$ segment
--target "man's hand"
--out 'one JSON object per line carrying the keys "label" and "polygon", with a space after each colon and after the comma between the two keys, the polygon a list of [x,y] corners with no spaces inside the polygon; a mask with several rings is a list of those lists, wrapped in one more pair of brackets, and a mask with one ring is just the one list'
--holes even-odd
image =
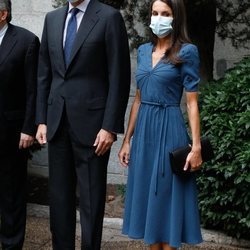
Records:
{"label": "man's hand", "polygon": [[44,124],[40,124],[38,127],[36,135],[36,138],[39,143],[39,144],[44,145],[42,144],[46,144],[47,140],[47,126]]}
{"label": "man's hand", "polygon": [[19,145],[19,149],[24,149],[29,147],[33,144],[34,140],[34,137],[32,136],[27,134],[21,133],[20,138]]}
{"label": "man's hand", "polygon": [[101,129],[97,135],[95,142],[93,146],[96,146],[96,150],[95,153],[99,156],[105,154],[111,147],[115,139],[115,135],[114,134],[103,129]]}

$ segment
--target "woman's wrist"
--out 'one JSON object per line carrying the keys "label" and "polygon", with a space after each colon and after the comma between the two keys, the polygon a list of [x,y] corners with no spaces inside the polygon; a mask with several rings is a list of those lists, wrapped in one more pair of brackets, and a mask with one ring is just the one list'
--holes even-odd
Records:
{"label": "woman's wrist", "polygon": [[130,138],[132,137],[129,137],[125,136],[123,140],[124,143],[130,143]]}
{"label": "woman's wrist", "polygon": [[201,150],[201,145],[192,145],[192,147],[191,151],[194,152],[200,152]]}

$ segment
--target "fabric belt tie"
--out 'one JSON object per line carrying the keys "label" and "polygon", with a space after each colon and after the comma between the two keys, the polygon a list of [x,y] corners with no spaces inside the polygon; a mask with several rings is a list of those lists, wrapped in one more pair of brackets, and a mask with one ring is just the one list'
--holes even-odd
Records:
{"label": "fabric belt tie", "polygon": [[[166,135],[168,128],[169,117],[168,116],[169,113],[164,110],[163,115],[163,121],[167,121],[166,128],[164,131],[163,122],[161,123],[161,127],[159,131],[160,133],[160,144],[158,156],[155,161],[156,166],[157,170],[155,173],[155,195],[157,195],[158,185],[158,177],[160,162],[161,164],[161,171],[160,173],[163,178],[165,174],[165,163],[164,161],[165,157],[164,157],[167,152],[164,152],[164,150],[166,143]],[[160,108],[165,109],[172,107],[180,107],[180,104],[178,103],[165,103],[146,101],[142,100],[141,103],[142,104],[156,106]],[[166,118],[166,114],[167,112],[167,116]]]}
{"label": "fabric belt tie", "polygon": [[159,106],[163,108],[174,107],[178,107],[181,105],[178,103],[167,103],[155,102],[142,100],[141,103],[142,104],[146,104],[154,106]]}

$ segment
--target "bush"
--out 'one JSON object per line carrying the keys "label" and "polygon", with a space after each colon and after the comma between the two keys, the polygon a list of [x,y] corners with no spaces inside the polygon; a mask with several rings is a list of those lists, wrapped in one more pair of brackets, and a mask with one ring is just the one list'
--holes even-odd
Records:
{"label": "bush", "polygon": [[227,72],[224,78],[205,85],[201,92],[201,124],[203,133],[209,137],[214,148],[215,154],[215,158],[211,161],[205,164],[197,178],[199,193],[199,203],[201,214],[201,220],[204,227],[223,231],[229,235],[239,238],[248,238],[250,230],[250,128],[250,57],[244,59],[235,67]]}
{"label": "bush", "polygon": [[[116,8],[120,8],[124,1],[125,0],[100,0],[100,2],[102,2],[112,6]],[[57,8],[65,4],[66,4],[67,0],[53,0],[53,7]]]}

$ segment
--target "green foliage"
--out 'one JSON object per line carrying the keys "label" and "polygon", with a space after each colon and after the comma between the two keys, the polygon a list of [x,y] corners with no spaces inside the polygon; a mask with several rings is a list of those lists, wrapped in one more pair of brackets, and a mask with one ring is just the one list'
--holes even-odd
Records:
{"label": "green foliage", "polygon": [[201,91],[201,121],[203,134],[206,134],[210,138],[214,148],[215,153],[215,157],[212,161],[205,164],[198,178],[199,197],[202,222],[205,227],[221,230],[232,236],[240,238],[245,238],[249,237],[250,225],[250,131],[250,57],[244,59],[235,67],[227,72],[224,78],[213,82],[204,87]]}
{"label": "green foliage", "polygon": [[118,184],[117,187],[117,194],[123,197],[125,197],[126,189],[126,185],[124,184]]}
{"label": "green foliage", "polygon": [[[124,1],[123,10],[123,15],[127,26],[128,36],[130,43],[130,48],[131,50],[136,49],[140,46],[139,45],[148,41],[149,21],[149,10],[150,0],[139,1],[131,0],[127,0],[129,1]],[[138,22],[140,25],[140,29],[138,29]]]}
{"label": "green foliage", "polygon": [[[250,33],[249,32],[250,20],[249,16],[250,0],[216,0],[216,6],[219,14],[219,18],[217,21],[217,32],[219,36],[223,39],[228,38],[231,40],[233,46],[237,47],[244,46],[245,48],[249,48]],[[207,0],[205,1],[211,1]]]}
{"label": "green foliage", "polygon": [[[112,6],[116,8],[120,8],[124,1],[125,0],[100,0],[100,2],[103,2]],[[56,8],[61,6],[65,4],[66,4],[67,0],[54,0],[53,8],[54,7]]]}

